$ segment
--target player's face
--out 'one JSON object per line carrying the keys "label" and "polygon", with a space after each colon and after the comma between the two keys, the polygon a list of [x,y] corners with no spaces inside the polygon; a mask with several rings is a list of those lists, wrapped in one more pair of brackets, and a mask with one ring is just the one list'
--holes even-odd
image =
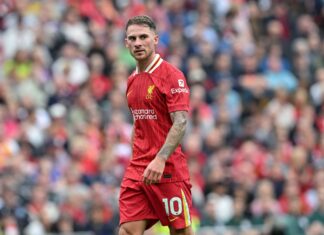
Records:
{"label": "player's face", "polygon": [[126,34],[125,43],[131,54],[137,61],[144,61],[149,59],[154,54],[156,45],[158,44],[158,35],[146,25],[130,25],[127,30]]}

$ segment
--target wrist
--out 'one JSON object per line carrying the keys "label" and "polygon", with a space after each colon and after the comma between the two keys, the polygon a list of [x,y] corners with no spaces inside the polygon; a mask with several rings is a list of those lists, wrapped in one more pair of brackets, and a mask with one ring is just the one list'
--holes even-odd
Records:
{"label": "wrist", "polygon": [[164,162],[166,162],[168,160],[168,156],[162,155],[157,155],[156,157]]}

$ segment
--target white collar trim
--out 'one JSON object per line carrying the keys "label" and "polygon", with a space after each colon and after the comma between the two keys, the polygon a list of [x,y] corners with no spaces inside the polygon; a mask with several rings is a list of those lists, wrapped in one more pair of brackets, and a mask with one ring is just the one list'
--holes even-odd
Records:
{"label": "white collar trim", "polygon": [[[163,60],[160,56],[159,54],[156,54],[152,62],[148,65],[144,71],[145,72],[152,73],[163,61]],[[139,72],[138,66],[136,66],[136,74],[140,73]]]}

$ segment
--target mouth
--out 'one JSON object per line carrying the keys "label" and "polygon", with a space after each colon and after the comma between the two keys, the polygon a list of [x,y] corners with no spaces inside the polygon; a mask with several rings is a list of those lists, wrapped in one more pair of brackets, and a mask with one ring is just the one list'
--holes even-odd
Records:
{"label": "mouth", "polygon": [[137,53],[135,54],[145,52],[145,50],[135,50],[134,53]]}

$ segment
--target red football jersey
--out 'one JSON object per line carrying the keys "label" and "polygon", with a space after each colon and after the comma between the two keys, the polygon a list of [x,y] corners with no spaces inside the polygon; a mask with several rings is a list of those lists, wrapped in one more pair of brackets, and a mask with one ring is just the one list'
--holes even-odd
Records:
{"label": "red football jersey", "polygon": [[[129,108],[132,113],[134,121],[133,155],[124,177],[141,181],[143,173],[147,165],[153,160],[165,141],[167,135],[172,125],[172,121],[170,117],[170,113],[176,111],[189,111],[189,90],[183,73],[172,65],[165,61],[157,54],[151,64],[146,68],[145,72],[140,72],[136,69],[128,79],[126,94]],[[189,179],[189,175],[186,157],[182,151],[180,144],[167,161],[164,172],[160,182],[171,182]]]}

